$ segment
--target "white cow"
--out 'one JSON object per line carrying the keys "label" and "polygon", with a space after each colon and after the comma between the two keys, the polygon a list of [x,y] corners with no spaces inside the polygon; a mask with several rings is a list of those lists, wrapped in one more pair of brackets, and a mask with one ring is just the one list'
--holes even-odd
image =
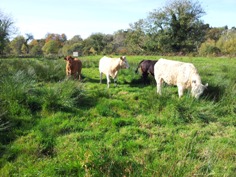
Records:
{"label": "white cow", "polygon": [[115,85],[116,83],[117,75],[119,70],[129,68],[129,65],[127,61],[125,56],[123,56],[119,58],[109,58],[105,56],[104,57],[100,59],[99,64],[100,79],[100,83],[102,83],[102,74],[105,74],[107,79],[107,86],[109,89],[110,77],[111,76],[114,80]]}
{"label": "white cow", "polygon": [[178,94],[180,98],[182,96],[185,89],[191,89],[191,93],[195,98],[199,98],[199,96],[203,93],[204,89],[208,86],[208,84],[204,85],[201,83],[201,79],[194,65],[190,63],[186,63],[182,62],[163,59],[159,59],[157,63],[155,64],[154,68],[154,72],[155,78],[157,85],[157,94],[158,92],[161,96],[161,86],[163,81],[171,85],[176,85],[178,88]]}

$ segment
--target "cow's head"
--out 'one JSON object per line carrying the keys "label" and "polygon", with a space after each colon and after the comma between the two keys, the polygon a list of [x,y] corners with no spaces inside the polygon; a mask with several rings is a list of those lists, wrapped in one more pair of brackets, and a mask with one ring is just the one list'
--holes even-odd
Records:
{"label": "cow's head", "polygon": [[192,96],[193,96],[198,99],[202,94],[207,87],[208,87],[208,83],[204,85],[200,83],[196,83],[198,82],[195,80],[193,80],[192,83],[192,88],[191,92]]}
{"label": "cow's head", "polygon": [[66,60],[68,65],[71,66],[74,61],[74,58],[72,56],[68,56],[63,59]]}
{"label": "cow's head", "polygon": [[64,61],[65,60],[71,63],[75,60],[74,59],[72,56],[66,56],[68,57],[64,57]]}
{"label": "cow's head", "polygon": [[127,60],[125,56],[121,56],[120,59],[121,60],[120,63],[121,68],[123,68],[128,69],[129,67],[128,61]]}
{"label": "cow's head", "polygon": [[64,57],[64,60],[67,62],[66,67],[68,73],[71,74],[73,67],[74,58],[71,56],[66,56],[68,57]]}

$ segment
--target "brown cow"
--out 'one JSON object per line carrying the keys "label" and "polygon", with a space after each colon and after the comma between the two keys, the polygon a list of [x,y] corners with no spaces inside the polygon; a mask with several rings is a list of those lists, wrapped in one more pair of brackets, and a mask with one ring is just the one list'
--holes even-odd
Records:
{"label": "brown cow", "polygon": [[149,80],[147,80],[149,73],[153,76],[154,76],[154,66],[158,60],[142,60],[138,65],[137,70],[136,68],[135,72],[138,73],[138,69],[141,68],[142,75],[143,79],[143,83],[146,84],[147,84],[147,81]]}
{"label": "brown cow", "polygon": [[67,64],[66,65],[66,75],[69,76],[73,75],[74,77],[75,80],[76,78],[76,76],[78,72],[78,77],[80,81],[81,79],[81,74],[82,66],[82,62],[78,59],[71,56],[68,56],[63,59],[66,60]]}

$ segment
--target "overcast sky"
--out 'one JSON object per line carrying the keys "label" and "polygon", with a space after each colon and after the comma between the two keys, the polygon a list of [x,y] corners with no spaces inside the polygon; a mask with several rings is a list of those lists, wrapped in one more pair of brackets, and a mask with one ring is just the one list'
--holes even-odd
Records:
{"label": "overcast sky", "polygon": [[[79,35],[84,39],[91,35],[91,34],[100,32],[106,34],[112,34],[116,31],[129,28],[129,24],[136,22],[140,19],[143,19],[147,17],[149,12],[151,12],[155,9],[158,9],[166,5],[166,0],[0,0],[0,10],[7,14],[11,15],[15,22],[15,26],[18,28],[19,34],[24,35],[27,33],[33,34],[34,38],[37,39],[44,38],[47,33],[67,34],[66,35],[69,40],[75,35]],[[209,23],[211,27],[222,27],[226,25],[230,28],[236,27],[236,0],[203,0],[199,1],[206,12],[202,19],[205,23]]]}

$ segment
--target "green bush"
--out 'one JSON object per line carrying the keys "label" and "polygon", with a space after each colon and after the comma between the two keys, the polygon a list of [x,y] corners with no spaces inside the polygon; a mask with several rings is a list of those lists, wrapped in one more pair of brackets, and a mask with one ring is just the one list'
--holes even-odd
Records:
{"label": "green bush", "polygon": [[10,76],[6,76],[2,78],[0,82],[1,82],[0,89],[1,89],[0,98],[1,100],[4,105],[3,106],[10,115],[17,116],[22,114],[24,115],[27,111],[28,110],[24,107],[27,99],[27,95],[34,86],[35,82],[28,74],[23,71],[17,71],[14,75]]}
{"label": "green bush", "polygon": [[217,56],[222,53],[221,52],[220,48],[216,47],[216,45],[214,41],[213,40],[209,40],[205,42],[201,44],[201,45],[199,49],[199,54],[203,56]]}
{"label": "green bush", "polygon": [[236,55],[236,32],[235,30],[231,30],[231,31],[226,32],[222,35],[221,36],[219,40],[217,41],[216,46],[221,50],[223,54],[227,55],[234,56]]}
{"label": "green bush", "polygon": [[77,103],[77,101],[81,96],[83,92],[82,85],[71,80],[66,80],[62,81],[52,85],[50,84],[46,87],[43,88],[42,93],[43,93],[42,98],[42,106],[44,111],[54,112],[59,111],[67,111],[68,109],[72,109]]}

